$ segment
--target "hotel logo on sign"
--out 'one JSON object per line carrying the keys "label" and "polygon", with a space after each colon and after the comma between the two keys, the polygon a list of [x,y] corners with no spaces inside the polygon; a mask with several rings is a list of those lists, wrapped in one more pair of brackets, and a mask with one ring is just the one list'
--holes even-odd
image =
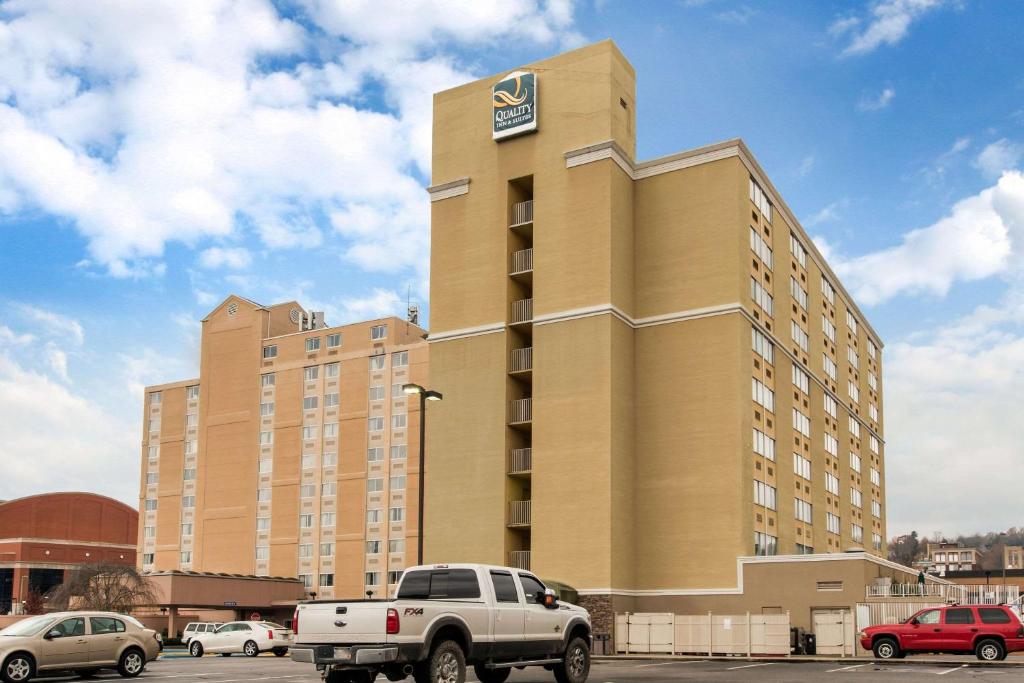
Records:
{"label": "hotel logo on sign", "polygon": [[493,109],[493,140],[499,140],[537,130],[537,74],[522,72],[514,72],[495,84],[492,91]]}

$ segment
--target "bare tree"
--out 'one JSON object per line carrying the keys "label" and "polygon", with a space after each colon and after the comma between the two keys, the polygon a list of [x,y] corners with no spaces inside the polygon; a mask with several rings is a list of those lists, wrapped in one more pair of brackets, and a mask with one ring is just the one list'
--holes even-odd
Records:
{"label": "bare tree", "polygon": [[155,604],[156,600],[154,590],[148,579],[140,574],[134,566],[98,563],[83,565],[72,571],[65,582],[53,590],[49,597],[48,606],[56,610],[81,609],[127,613],[138,606]]}

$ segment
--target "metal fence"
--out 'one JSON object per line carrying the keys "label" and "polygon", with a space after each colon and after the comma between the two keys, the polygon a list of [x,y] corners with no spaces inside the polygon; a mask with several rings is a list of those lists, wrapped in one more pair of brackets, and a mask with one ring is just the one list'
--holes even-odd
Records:
{"label": "metal fence", "polygon": [[515,399],[510,402],[510,408],[509,423],[514,424],[526,423],[532,421],[532,398],[525,398],[523,399]]}
{"label": "metal fence", "polygon": [[512,324],[530,322],[533,317],[533,298],[513,301],[511,305],[511,313],[510,320]]}
{"label": "metal fence", "polygon": [[510,226],[512,227],[529,223],[533,221],[533,200],[526,200],[528,201],[519,202],[513,205]]}
{"label": "metal fence", "polygon": [[945,602],[957,602],[963,604],[1002,604],[1015,602],[1020,596],[1019,586],[998,584],[994,585],[971,584],[903,583],[905,584],[871,585],[866,587],[866,599],[891,598],[930,598]]}
{"label": "metal fence", "polygon": [[510,372],[522,372],[532,370],[532,347],[523,347],[525,348],[514,349],[511,351],[510,364]]}
{"label": "metal fence", "polygon": [[511,449],[509,453],[508,474],[523,474],[531,471],[532,467],[532,449],[528,447],[526,448],[519,448]]}
{"label": "metal fence", "polygon": [[615,650],[619,653],[643,653],[724,655],[731,654],[754,655],[790,655],[790,617],[788,613],[783,614],[703,615],[677,615],[669,613],[620,613],[615,616]]}
{"label": "metal fence", "polygon": [[529,526],[531,523],[531,500],[523,501],[510,501],[509,505],[508,526]]}
{"label": "metal fence", "polygon": [[529,248],[517,251],[512,254],[511,270],[510,274],[517,274],[529,272],[533,270],[533,248]]}

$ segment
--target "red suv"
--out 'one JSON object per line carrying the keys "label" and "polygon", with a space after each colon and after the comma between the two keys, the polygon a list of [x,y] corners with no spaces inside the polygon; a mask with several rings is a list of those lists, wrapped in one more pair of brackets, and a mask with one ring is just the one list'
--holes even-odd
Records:
{"label": "red suv", "polygon": [[901,624],[871,626],[858,633],[862,648],[872,651],[878,659],[903,658],[907,653],[921,652],[944,653],[975,653],[979,660],[993,661],[1004,659],[1007,653],[1024,650],[1024,627],[1018,617],[1010,608],[1000,605],[956,605],[922,610]]}

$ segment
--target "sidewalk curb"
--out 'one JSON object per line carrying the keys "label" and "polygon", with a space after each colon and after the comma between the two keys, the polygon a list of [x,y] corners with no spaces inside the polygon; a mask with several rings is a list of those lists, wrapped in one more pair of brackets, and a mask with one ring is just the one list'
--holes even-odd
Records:
{"label": "sidewalk curb", "polygon": [[946,660],[920,657],[892,660],[880,660],[869,657],[834,657],[797,655],[788,657],[780,656],[702,656],[698,655],[688,656],[612,655],[593,655],[592,660],[596,662],[627,661],[643,661],[652,662],[691,661],[735,662],[744,661],[763,663],[779,663],[802,664],[825,663],[853,665],[871,664],[905,666],[927,666],[1008,667],[1024,667],[1024,657],[1009,657],[1004,660],[992,662],[964,658],[955,660]]}

